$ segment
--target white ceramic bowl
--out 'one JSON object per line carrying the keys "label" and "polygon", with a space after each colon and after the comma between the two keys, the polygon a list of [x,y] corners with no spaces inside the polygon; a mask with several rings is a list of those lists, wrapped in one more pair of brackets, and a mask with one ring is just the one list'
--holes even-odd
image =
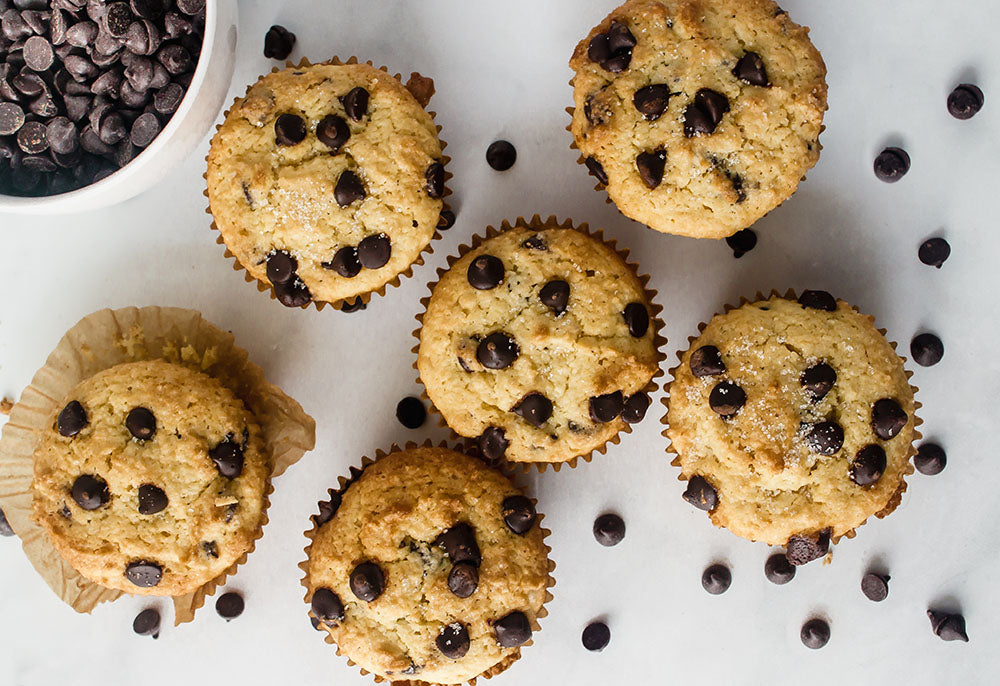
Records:
{"label": "white ceramic bowl", "polygon": [[223,106],[230,87],[235,63],[237,36],[237,0],[207,0],[205,33],[202,48],[192,81],[179,107],[153,142],[124,167],[96,183],[67,193],[41,197],[20,197],[0,194],[0,211],[27,214],[57,214],[81,212],[109,206],[126,200],[150,188],[192,153],[211,128]]}

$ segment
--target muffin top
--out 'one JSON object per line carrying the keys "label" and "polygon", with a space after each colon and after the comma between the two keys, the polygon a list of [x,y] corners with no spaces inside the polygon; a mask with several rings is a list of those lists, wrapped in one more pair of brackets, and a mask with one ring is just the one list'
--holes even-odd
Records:
{"label": "muffin top", "polygon": [[34,518],[47,530],[57,551],[84,577],[103,586],[134,594],[178,596],[189,593],[221,574],[249,550],[261,524],[269,466],[256,419],[233,393],[210,376],[160,360],[120,364],[94,375],[73,388],[36,447],[33,489]]}
{"label": "muffin top", "polygon": [[571,128],[576,144],[590,169],[623,214],[662,232],[705,238],[721,238],[745,228],[787,199],[820,155],[819,136],[826,104],[825,65],[808,38],[808,30],[794,23],[772,0],[630,0],[615,10],[578,45],[572,57],[575,109]]}
{"label": "muffin top", "polygon": [[821,541],[815,553],[825,552],[822,541],[848,534],[872,515],[884,516],[895,508],[903,492],[915,435],[914,398],[903,363],[871,319],[822,291],[804,291],[797,301],[775,296],[715,316],[683,356],[670,386],[667,433],[688,486],[685,499],[710,513],[713,522],[751,540],[782,546],[794,539]]}
{"label": "muffin top", "polygon": [[392,681],[410,678],[423,682],[453,684],[501,669],[518,658],[520,647],[530,639],[547,594],[549,561],[534,505],[507,478],[477,460],[444,448],[424,447],[393,452],[365,468],[355,481],[321,505],[307,563],[306,585],[313,615],[331,635],[342,653],[368,671]]}
{"label": "muffin top", "polygon": [[334,302],[380,289],[408,269],[432,240],[443,204],[444,184],[442,149],[432,117],[398,79],[367,64],[293,66],[262,77],[235,103],[211,143],[207,176],[211,212],[229,250],[252,276],[273,286],[277,299],[287,306],[300,306],[312,300]]}
{"label": "muffin top", "polygon": [[534,229],[521,223],[483,242],[457,260],[434,287],[420,330],[418,369],[430,399],[456,434],[478,438],[484,456],[524,462],[562,462],[599,448],[631,422],[641,421],[650,400],[645,392],[659,366],[650,306],[640,279],[611,247],[574,228],[555,227]]}

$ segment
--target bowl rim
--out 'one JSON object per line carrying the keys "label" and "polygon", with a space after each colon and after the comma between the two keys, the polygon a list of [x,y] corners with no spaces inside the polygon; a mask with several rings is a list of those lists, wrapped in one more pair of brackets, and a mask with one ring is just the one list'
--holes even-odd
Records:
{"label": "bowl rim", "polygon": [[193,107],[193,102],[206,78],[209,63],[208,54],[214,45],[216,28],[218,17],[218,0],[206,0],[205,13],[205,26],[198,61],[192,79],[177,109],[171,116],[164,127],[149,145],[124,166],[98,181],[74,190],[54,195],[32,196],[10,195],[0,192],[0,210],[13,210],[29,206],[53,206],[59,204],[70,204],[94,196],[100,195],[109,188],[120,183],[124,183],[142,167],[146,166],[157,153],[168,145],[170,140],[181,126]]}

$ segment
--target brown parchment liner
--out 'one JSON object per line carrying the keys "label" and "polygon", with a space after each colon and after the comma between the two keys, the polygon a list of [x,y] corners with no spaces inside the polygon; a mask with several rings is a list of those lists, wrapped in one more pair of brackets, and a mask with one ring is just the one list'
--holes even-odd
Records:
{"label": "brown parchment liner", "polygon": [[[917,452],[915,444],[923,437],[918,428],[924,421],[917,414],[922,405],[917,398],[918,388],[910,382],[910,389],[914,396],[913,427],[913,437],[905,459],[906,463],[899,486],[884,508],[873,515],[880,519],[885,518],[898,507],[907,488],[905,478],[915,472],[911,459]],[[672,456],[671,465],[677,467],[681,466],[679,455],[672,449],[673,445],[668,418],[670,387],[676,377],[676,372],[683,363],[683,356],[708,325],[704,320],[698,326],[698,336],[688,336],[688,345],[677,351],[678,363],[669,370],[671,380],[666,383],[666,393],[661,400],[664,410],[660,422],[665,428],[660,434],[671,441],[666,450],[668,456]],[[788,289],[783,295],[773,288],[767,296],[758,290],[752,300],[742,296],[737,304],[725,304],[721,314],[726,314],[745,305],[777,297],[796,301],[799,295],[792,289]],[[852,529],[839,536],[831,536],[831,544],[837,544],[841,538],[855,538],[858,529],[869,521],[869,517]],[[879,333],[887,340],[894,352],[898,355],[896,342],[888,339],[887,330],[883,328],[878,328]],[[849,305],[853,310],[875,324],[874,316],[863,313],[854,305]],[[899,356],[904,365],[904,371],[908,381],[914,373],[905,367],[906,357]],[[686,481],[681,474],[677,476],[678,481]]]}
{"label": "brown parchment liner", "polygon": [[[535,634],[541,630],[539,621],[548,615],[545,605],[553,599],[551,591],[556,582],[553,573],[557,565],[551,558],[552,549],[545,541],[552,532],[541,525],[545,515],[537,509],[537,498],[530,498],[536,509],[537,523],[541,532],[548,562],[548,575],[544,600],[535,618],[531,619],[532,637],[511,655],[487,670],[463,682],[475,686],[479,678],[489,679],[505,671],[521,657],[521,649],[533,644]],[[388,451],[377,450],[374,457],[362,456],[360,468],[351,466],[348,476],[338,476],[338,487],[330,490],[331,497],[334,493],[343,494],[353,483],[359,479],[367,467],[392,453],[419,448],[439,447],[472,457],[479,458],[476,454],[465,449],[460,445],[451,445],[446,441],[434,443],[430,438],[419,444],[409,441],[402,448],[397,444],[392,444]],[[440,686],[435,683],[418,680],[391,680],[372,673],[358,665],[340,649],[331,633],[324,631],[324,642],[335,646],[337,655],[346,657],[349,666],[356,666],[363,676],[371,674],[375,682],[391,684],[395,686]],[[303,533],[309,542],[304,549],[305,559],[298,564],[303,573],[301,583],[306,590],[303,599],[307,606],[310,601],[309,566],[312,544],[319,528],[315,516],[311,516],[312,527]],[[525,490],[516,477],[509,472],[484,461],[487,468],[492,468],[504,475],[520,490]],[[317,619],[310,608],[307,612],[312,619]]]}
{"label": "brown parchment liner", "polygon": [[[299,308],[306,309],[313,305],[320,311],[329,303],[336,309],[357,310],[359,301],[366,307],[373,295],[384,296],[387,289],[398,287],[402,278],[412,277],[413,268],[424,264],[426,255],[433,253],[433,242],[441,237],[438,222],[429,241],[409,266],[377,289],[331,302],[316,300],[311,300]],[[216,243],[224,247],[224,257],[233,259],[233,271],[242,272],[246,283],[255,283],[259,292],[268,291],[272,300],[277,300],[270,282],[257,279],[250,274],[226,245],[222,235],[213,218],[210,229],[217,233]],[[329,64],[337,66],[359,64],[359,60],[355,55],[344,61],[336,57],[314,64],[304,57],[296,64],[288,60],[283,66],[272,67],[271,73],[293,68],[305,68],[319,64]],[[442,212],[450,207],[446,199],[452,192],[447,183],[454,176],[449,170],[450,156],[442,154],[441,162],[445,169],[445,181]],[[255,81],[248,85],[243,96],[238,96],[223,114],[220,122],[215,127],[216,133],[220,129],[234,107],[249,94],[250,89],[257,83]],[[207,170],[208,156],[206,156],[206,170],[202,175],[206,186],[203,192],[207,202],[206,214],[212,216],[207,185]],[[391,76],[405,85],[401,74],[391,74],[385,66],[374,67],[373,61],[369,60],[365,63]],[[443,153],[448,144],[440,136],[443,127],[435,123],[437,135]],[[436,112],[424,108],[434,121]]]}
{"label": "brown parchment liner", "polygon": [[279,475],[315,446],[315,422],[296,402],[267,380],[262,369],[248,359],[248,352],[235,345],[234,336],[215,327],[194,310],[156,306],[100,310],[83,318],[65,334],[14,406],[0,440],[0,505],[21,541],[26,556],[53,591],[77,612],[89,613],[100,603],[116,599],[124,593],[89,581],[60,556],[51,543],[47,532],[32,519],[33,454],[41,432],[50,428],[50,419],[72,389],[82,380],[120,363],[160,358],[187,366],[216,378],[246,404],[259,421],[272,470],[265,489],[262,519],[248,551],[217,577],[191,593],[173,598],[176,625],[190,621],[209,595],[244,563],[264,531],[272,486],[270,479]]}
{"label": "brown parchment liner", "polygon": [[[429,293],[420,300],[423,309],[415,316],[419,326],[412,332],[417,341],[411,350],[414,357],[412,367],[417,373],[417,381],[422,388],[421,396],[427,403],[431,411],[438,416],[438,426],[449,431],[453,440],[461,441],[467,452],[479,454],[476,438],[461,436],[448,425],[443,415],[432,402],[420,377],[417,363],[423,319],[435,287],[446,272],[469,251],[476,249],[486,241],[517,226],[524,226],[533,230],[558,229],[574,229],[602,243],[613,250],[639,281],[650,309],[650,323],[654,330],[653,343],[656,352],[657,370],[642,391],[651,396],[660,388],[656,380],[664,374],[662,366],[667,357],[664,351],[667,339],[661,335],[664,325],[661,316],[663,308],[655,300],[657,291],[649,287],[650,275],[639,272],[639,264],[629,261],[630,250],[618,247],[616,239],[605,238],[603,230],[591,230],[587,223],[574,224],[570,218],[560,222],[554,214],[544,220],[536,213],[529,221],[520,216],[512,223],[507,220],[502,221],[499,229],[488,225],[484,235],[474,234],[470,243],[460,245],[457,254],[448,255],[446,267],[437,268],[437,280],[428,284]],[[533,464],[541,474],[551,465],[557,473],[564,464],[575,469],[580,459],[590,463],[595,453],[606,454],[609,445],[620,443],[622,434],[632,433],[632,425],[622,421],[623,428],[606,442],[588,453],[579,455],[562,462],[521,462],[504,460],[506,473],[514,466],[524,471],[530,471]]]}

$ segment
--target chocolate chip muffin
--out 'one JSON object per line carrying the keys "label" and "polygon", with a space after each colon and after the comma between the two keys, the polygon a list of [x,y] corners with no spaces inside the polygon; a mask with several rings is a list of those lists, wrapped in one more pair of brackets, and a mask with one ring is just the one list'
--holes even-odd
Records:
{"label": "chocolate chip muffin", "polygon": [[797,564],[824,555],[829,541],[848,536],[870,516],[886,517],[899,503],[906,486],[904,477],[913,471],[909,462],[916,433],[915,399],[902,361],[872,320],[824,291],[804,291],[799,298],[773,296],[715,316],[682,356],[669,389],[667,437],[688,485],[684,498],[709,514],[713,522],[747,539],[788,546],[788,559]]}
{"label": "chocolate chip muffin", "polygon": [[33,488],[34,519],[47,531],[56,550],[84,577],[106,587],[134,594],[177,596],[189,593],[223,573],[251,548],[262,522],[269,467],[256,419],[230,391],[208,375],[160,360],[119,364],[96,374],[75,387],[52,419],[36,447]]}
{"label": "chocolate chip muffin", "polygon": [[279,302],[293,308],[313,302],[338,302],[379,291],[409,271],[433,238],[443,205],[445,176],[443,152],[432,117],[398,79],[368,64],[319,64],[287,68],[262,77],[234,104],[212,141],[206,174],[211,213],[228,249],[251,276],[272,287]]}
{"label": "chocolate chip muffin", "polygon": [[307,597],[317,628],[328,632],[341,652],[364,669],[393,682],[412,679],[421,683],[454,684],[501,671],[520,656],[520,647],[530,641],[548,595],[550,564],[534,504],[503,476],[477,460],[444,448],[427,446],[394,451],[367,466],[321,504],[304,568]]}
{"label": "chocolate chip muffin", "polygon": [[627,426],[644,418],[659,363],[653,307],[639,277],[612,247],[574,227],[534,219],[530,224],[521,220],[466,251],[435,284],[422,318],[417,366],[430,400],[456,434],[477,439],[481,453],[489,459],[558,464],[602,447]]}
{"label": "chocolate chip muffin", "polygon": [[819,136],[826,105],[825,65],[808,38],[808,30],[794,23],[772,0],[629,0],[614,11],[578,45],[569,64],[574,71],[574,109],[571,130],[584,162],[623,214],[658,231],[701,238],[723,238],[747,227],[791,196],[805,172],[817,162],[820,152]]}

